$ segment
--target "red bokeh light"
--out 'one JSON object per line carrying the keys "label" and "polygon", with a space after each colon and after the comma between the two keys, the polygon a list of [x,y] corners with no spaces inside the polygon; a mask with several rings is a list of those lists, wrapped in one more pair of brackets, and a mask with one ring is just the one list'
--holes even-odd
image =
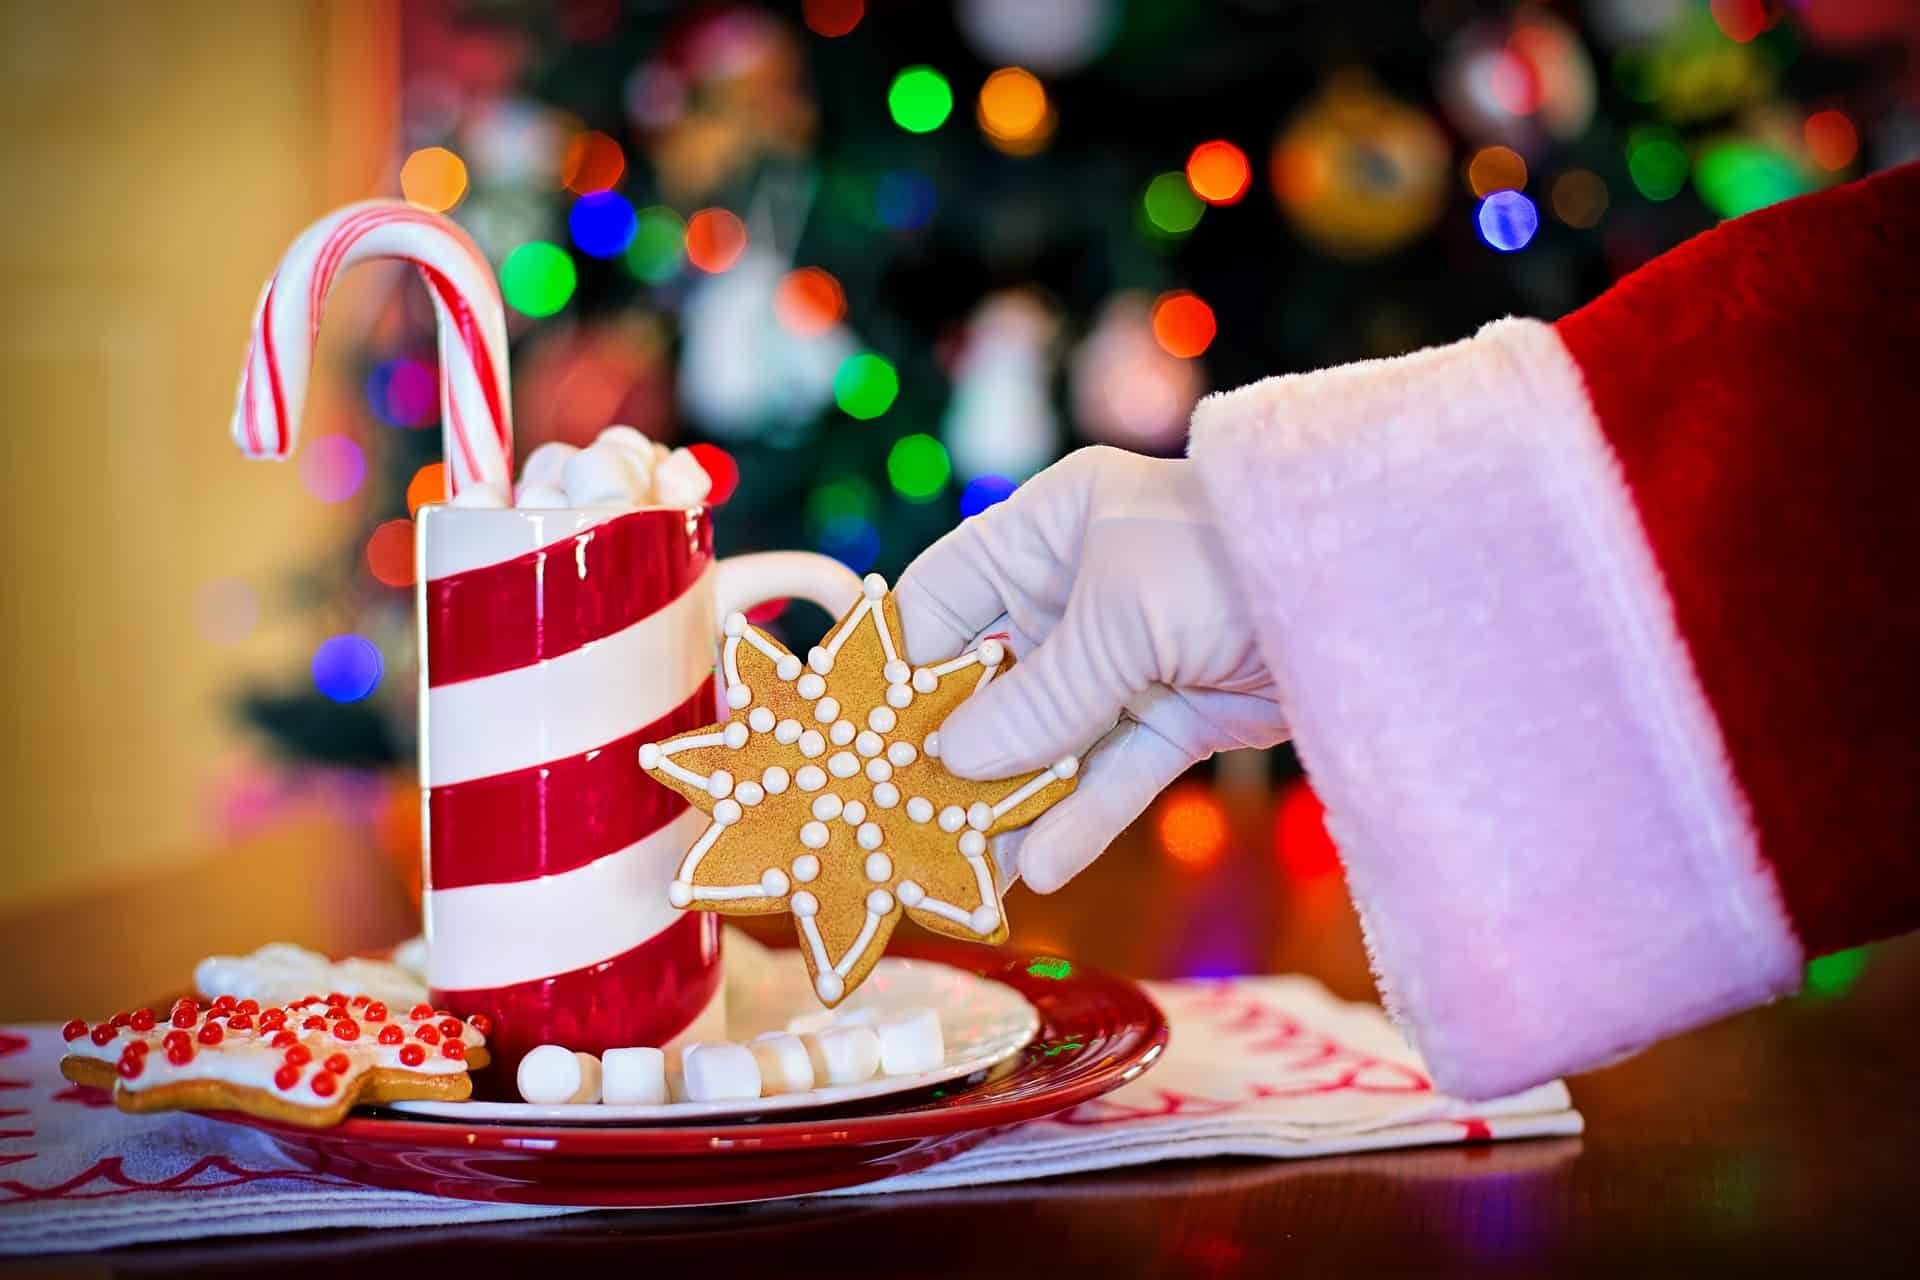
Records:
{"label": "red bokeh light", "polygon": [[1317,879],[1341,871],[1336,848],[1324,825],[1325,807],[1305,780],[1301,779],[1284,786],[1276,803],[1274,823],[1274,842],[1276,855],[1291,876],[1301,880]]}
{"label": "red bokeh light", "polygon": [[863,18],[865,9],[864,0],[804,0],[803,17],[808,28],[817,34],[829,38],[843,36],[854,30]]}
{"label": "red bokeh light", "polygon": [[1858,152],[1859,142],[1856,128],[1847,116],[1836,110],[1824,110],[1812,114],[1804,124],[1804,137],[1811,159],[1827,170],[1840,170],[1852,163]]}
{"label": "red bokeh light", "polygon": [[1215,316],[1210,306],[1190,291],[1178,290],[1162,295],[1155,303],[1152,314],[1152,327],[1157,342],[1169,354],[1183,358],[1197,357],[1206,351],[1216,334]]}
{"label": "red bokeh light", "polygon": [[710,208],[695,213],[687,224],[683,248],[689,261],[700,270],[717,274],[730,268],[746,248],[748,237],[746,227],[739,217],[726,209]]}
{"label": "red bokeh light", "polygon": [[1231,142],[1216,140],[1199,144],[1188,157],[1186,173],[1190,187],[1202,199],[1213,205],[1230,205],[1242,199],[1251,184],[1251,168],[1246,154]]}
{"label": "red bokeh light", "polygon": [[727,501],[738,487],[740,475],[738,465],[732,456],[724,450],[712,444],[701,443],[688,446],[688,451],[709,475],[713,486],[707,500],[708,505],[717,506]]}
{"label": "red bokeh light", "polygon": [[370,536],[365,553],[369,571],[376,580],[388,586],[399,587],[411,586],[414,581],[414,526],[411,520],[397,518],[380,523]]}

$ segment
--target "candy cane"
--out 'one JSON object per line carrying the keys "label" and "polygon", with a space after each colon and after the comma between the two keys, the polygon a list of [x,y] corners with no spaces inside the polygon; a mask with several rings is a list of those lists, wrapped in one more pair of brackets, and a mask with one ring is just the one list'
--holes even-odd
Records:
{"label": "candy cane", "polygon": [[505,318],[494,274],[472,239],[449,219],[399,201],[377,200],[346,206],[318,220],[294,241],[261,295],[231,431],[243,452],[252,457],[284,459],[293,452],[308,386],[313,352],[326,299],[341,271],[359,261],[383,258],[412,262],[426,281],[437,313],[443,441],[453,495],[481,505],[510,505],[512,443]]}

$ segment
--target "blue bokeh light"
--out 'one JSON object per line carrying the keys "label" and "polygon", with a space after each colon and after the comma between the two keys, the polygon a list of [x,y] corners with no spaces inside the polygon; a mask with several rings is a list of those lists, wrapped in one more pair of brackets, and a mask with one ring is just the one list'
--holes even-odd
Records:
{"label": "blue bokeh light", "polygon": [[911,170],[895,170],[882,175],[876,182],[874,190],[874,211],[881,223],[893,230],[914,230],[925,226],[932,217],[937,202],[932,182],[926,176]]}
{"label": "blue bokeh light", "polygon": [[575,202],[569,215],[569,229],[572,239],[581,252],[596,258],[609,258],[623,253],[634,238],[638,227],[637,213],[625,197],[615,191],[599,191],[582,196]]}
{"label": "blue bokeh light", "polygon": [[1493,192],[1483,200],[1476,211],[1476,221],[1480,234],[1488,245],[1501,252],[1515,252],[1527,246],[1534,237],[1539,225],[1539,213],[1533,201],[1516,189]]}
{"label": "blue bokeh light", "polygon": [[364,699],[377,687],[383,675],[384,665],[380,651],[372,642],[361,636],[349,633],[332,637],[322,642],[315,651],[311,666],[314,683],[322,694],[335,702],[350,703]]}
{"label": "blue bokeh light", "polygon": [[868,521],[857,515],[841,515],[827,522],[819,535],[818,550],[841,562],[856,574],[864,574],[872,568],[880,549],[879,531]]}
{"label": "blue bokeh light", "polygon": [[976,477],[967,483],[961,494],[959,503],[962,518],[970,517],[1010,497],[1017,487],[1017,482],[1001,475],[985,474]]}

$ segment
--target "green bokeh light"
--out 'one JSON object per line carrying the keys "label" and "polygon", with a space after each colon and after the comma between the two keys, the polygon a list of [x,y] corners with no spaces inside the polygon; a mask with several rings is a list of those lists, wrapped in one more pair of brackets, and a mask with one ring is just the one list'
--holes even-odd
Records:
{"label": "green bokeh light", "polygon": [[935,437],[922,433],[907,436],[896,441],[889,453],[887,463],[888,475],[893,488],[910,502],[926,502],[938,497],[945,488],[951,476],[951,463],[945,447]]}
{"label": "green bokeh light", "polygon": [[846,475],[827,481],[810,494],[807,501],[805,516],[808,527],[816,537],[836,521],[848,519],[870,520],[876,499],[871,485],[860,476]]}
{"label": "green bokeh light", "polygon": [[1706,204],[1723,218],[1732,218],[1804,193],[1811,188],[1807,178],[1790,157],[1771,147],[1747,140],[1731,140],[1712,145],[1702,154],[1693,176],[1695,187]]}
{"label": "green bokeh light", "polygon": [[1844,995],[1856,982],[1867,965],[1867,949],[1863,947],[1834,953],[1817,958],[1808,964],[1805,979],[1805,990],[1808,995],[1826,998]]}
{"label": "green bokeh light", "polygon": [[1669,131],[1655,128],[1642,128],[1633,131],[1628,144],[1628,167],[1633,183],[1644,197],[1657,202],[1671,199],[1683,188],[1688,174],[1688,158]]}
{"label": "green bokeh light", "polygon": [[499,280],[504,301],[525,315],[538,318],[554,315],[565,306],[573,293],[577,282],[576,270],[570,256],[558,246],[543,240],[521,244],[508,255],[500,267]]}
{"label": "green bokeh light", "polygon": [[1157,175],[1147,186],[1143,199],[1147,220],[1160,232],[1170,235],[1184,235],[1193,230],[1204,212],[1205,204],[1192,190],[1184,174],[1176,171]]}
{"label": "green bokeh light", "polygon": [[913,133],[928,133],[938,128],[948,119],[953,107],[953,96],[949,83],[941,73],[931,67],[922,65],[906,68],[894,78],[888,94],[889,111],[895,123],[903,129]]}
{"label": "green bokeh light", "polygon": [[843,361],[834,378],[834,397],[841,410],[856,419],[869,420],[879,417],[889,409],[898,395],[899,385],[897,375],[892,365],[881,356],[868,352],[853,355]]}
{"label": "green bokeh light", "polygon": [[678,274],[684,262],[684,221],[672,210],[659,205],[639,211],[635,234],[626,251],[625,264],[635,277],[649,284],[662,284]]}

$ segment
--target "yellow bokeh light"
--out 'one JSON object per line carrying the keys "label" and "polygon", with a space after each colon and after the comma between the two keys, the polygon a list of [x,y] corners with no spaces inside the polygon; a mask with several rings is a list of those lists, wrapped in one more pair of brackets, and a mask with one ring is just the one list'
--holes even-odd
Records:
{"label": "yellow bokeh light", "polygon": [[409,155],[402,167],[400,181],[403,195],[411,203],[436,212],[444,212],[456,206],[466,193],[468,185],[467,169],[460,157],[442,146],[418,149]]}
{"label": "yellow bokeh light", "polygon": [[1469,161],[1466,174],[1468,186],[1476,197],[1484,197],[1501,190],[1523,190],[1527,183],[1528,169],[1524,158],[1508,147],[1495,145],[1484,148],[1474,154]]}
{"label": "yellow bokeh light", "polygon": [[1019,67],[1006,67],[992,73],[980,89],[976,113],[978,123],[992,145],[1009,154],[1032,154],[1045,145],[1054,131],[1055,117],[1043,84],[1029,72]]}

